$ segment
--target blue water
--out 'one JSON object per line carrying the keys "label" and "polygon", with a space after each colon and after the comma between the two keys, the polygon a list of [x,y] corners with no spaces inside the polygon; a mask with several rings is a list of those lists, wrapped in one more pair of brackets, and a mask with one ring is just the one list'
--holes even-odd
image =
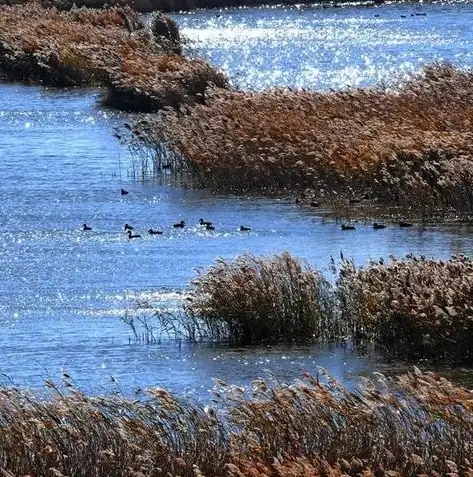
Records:
{"label": "blue water", "polygon": [[[192,346],[170,342],[148,345],[134,341],[130,328],[121,320],[138,308],[137,302],[151,301],[173,308],[181,298],[197,268],[211,265],[218,256],[230,258],[247,251],[262,255],[287,250],[325,271],[331,256],[353,256],[359,265],[372,258],[404,255],[409,252],[439,257],[473,250],[472,227],[458,226],[415,227],[405,230],[394,226],[374,232],[368,223],[359,223],[355,231],[343,232],[336,221],[325,216],[331,211],[301,207],[289,199],[215,195],[207,191],[172,187],[164,181],[135,181],[133,173],[137,160],[114,137],[115,127],[123,123],[125,116],[100,106],[100,92],[93,90],[62,90],[0,84],[0,170],[2,199],[0,205],[0,382],[37,388],[48,377],[58,380],[65,369],[86,392],[97,393],[119,389],[127,395],[140,388],[158,385],[205,400],[214,377],[244,385],[257,376],[274,376],[289,383],[305,370],[315,372],[320,365],[345,382],[376,369],[392,370],[394,366],[375,356],[360,356],[344,348],[288,347],[231,349],[221,346]],[[195,41],[194,48],[232,73],[239,67],[239,83],[259,88],[271,84],[301,84],[319,88],[344,86],[343,72],[352,67],[352,84],[369,84],[390,75],[386,65],[396,72],[400,63],[415,69],[435,57],[449,58],[466,65],[471,59],[471,31],[466,27],[472,12],[470,5],[406,5],[356,9],[260,9],[217,12],[200,12],[176,17]],[[133,225],[142,238],[130,242],[123,230],[125,222]],[[215,222],[216,232],[202,230],[197,224],[199,217]],[[360,68],[361,48],[374,59],[370,68]],[[400,19],[399,14],[420,9],[428,15]],[[146,232],[151,227],[163,229],[163,236],[149,236]],[[181,219],[189,225],[181,231],[170,226]],[[307,76],[309,62],[321,72],[316,76]],[[251,226],[251,233],[240,233],[239,225]],[[324,42],[313,40],[327,28]],[[84,222],[93,228],[90,232],[81,231]],[[122,196],[119,189],[126,188],[130,194]],[[275,77],[274,63],[280,68]],[[280,49],[274,46],[283,38]]]}
{"label": "blue water", "polygon": [[190,41],[191,50],[228,72],[235,86],[256,90],[276,86],[307,87],[323,90],[384,84],[391,85],[419,70],[426,64],[438,61],[449,61],[461,67],[473,67],[473,33],[471,27],[473,19],[473,3],[457,2],[429,4],[417,2],[364,7],[324,8],[320,5],[288,8],[230,9],[219,11],[196,11],[174,16]]}

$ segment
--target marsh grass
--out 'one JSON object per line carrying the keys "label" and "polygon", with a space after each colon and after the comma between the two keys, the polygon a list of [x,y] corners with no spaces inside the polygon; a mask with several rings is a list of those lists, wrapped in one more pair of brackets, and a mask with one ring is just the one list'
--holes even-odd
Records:
{"label": "marsh grass", "polygon": [[211,337],[217,341],[228,341],[238,343],[312,342],[323,338],[330,339],[335,334],[332,307],[330,286],[320,273],[314,270],[301,261],[286,252],[270,257],[258,257],[248,253],[233,260],[218,259],[216,264],[201,272],[191,283],[193,287],[184,307],[186,314],[201,321]]}
{"label": "marsh grass", "polygon": [[153,35],[151,29],[144,25],[136,12],[126,7],[114,7],[103,10],[72,9],[68,11],[60,11],[55,8],[44,8],[36,3],[14,6],[0,6],[0,74],[7,79],[56,86],[96,85],[107,87],[106,103],[125,110],[142,111],[155,111],[165,106],[177,107],[202,100],[202,94],[210,84],[227,87],[226,77],[202,60],[185,58],[179,54],[179,45],[172,21],[161,18],[171,32],[167,38],[165,28],[160,29],[161,35]]}
{"label": "marsh grass", "polygon": [[418,358],[471,362],[473,345],[473,260],[463,255],[445,260],[434,260],[411,255],[402,260],[398,260],[392,257],[389,263],[379,262],[371,262],[368,266],[358,269],[349,260],[343,263],[337,287],[343,317],[353,336],[358,339],[369,339],[393,353]]}
{"label": "marsh grass", "polygon": [[425,68],[422,72],[394,90],[372,88],[323,93],[304,90],[277,89],[259,92],[208,90],[205,94],[205,104],[179,111],[168,111],[156,118],[150,118],[136,127],[145,143],[151,140],[167,143],[168,147],[184,156],[190,168],[203,184],[222,190],[279,191],[311,189],[318,200],[364,195],[382,203],[400,206],[417,213],[427,215],[438,210],[472,211],[473,207],[473,182],[471,125],[473,120],[473,73],[445,64],[434,64]]}
{"label": "marsh grass", "polygon": [[75,387],[66,373],[62,387],[48,380],[49,397],[41,398],[19,389],[0,389],[0,467],[3,476],[19,475],[96,477],[201,476],[217,477],[268,476],[363,476],[473,475],[470,461],[473,449],[472,393],[437,376],[415,370],[394,380],[378,374],[371,380],[365,379],[356,390],[349,390],[321,372],[316,377],[308,374],[292,385],[272,384],[258,378],[247,390],[216,379],[211,408],[181,399],[160,388],[150,389],[142,400],[131,400],[119,395],[92,397],[85,395]]}

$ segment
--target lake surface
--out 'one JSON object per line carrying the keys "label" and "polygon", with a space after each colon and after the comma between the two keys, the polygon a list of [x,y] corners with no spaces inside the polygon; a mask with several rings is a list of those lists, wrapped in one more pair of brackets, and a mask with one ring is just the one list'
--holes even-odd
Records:
{"label": "lake surface", "polygon": [[190,40],[191,50],[228,72],[233,84],[242,88],[256,90],[276,86],[307,87],[323,90],[396,83],[426,65],[438,61],[449,61],[461,67],[473,67],[473,3],[457,2],[430,4],[417,2],[368,6],[346,6],[342,7],[302,6],[291,8],[230,9],[219,11],[197,11],[173,16],[182,27],[182,31]]}
{"label": "lake surface", "polygon": [[[414,253],[446,258],[453,253],[472,252],[473,238],[471,226],[439,226],[372,230],[369,223],[358,223],[356,231],[340,231],[340,224],[326,216],[329,211],[302,207],[291,200],[232,196],[172,187],[161,181],[135,181],[131,173],[134,162],[129,152],[114,138],[114,130],[126,117],[100,105],[100,93],[94,90],[59,90],[0,83],[0,169],[2,199],[0,203],[0,382],[38,388],[47,377],[58,380],[65,369],[80,387],[90,393],[112,392],[117,387],[127,395],[145,387],[162,386],[206,400],[214,377],[244,385],[259,376],[271,376],[289,383],[307,370],[315,373],[318,365],[326,368],[332,375],[348,383],[361,374],[402,369],[402,363],[388,363],[375,356],[361,356],[345,348],[288,347],[236,348],[169,343],[147,345],[133,341],[131,330],[121,321],[139,302],[149,298],[175,308],[197,268],[211,265],[218,256],[230,258],[248,251],[262,255],[286,250],[325,270],[331,257],[338,258],[340,252],[362,264],[373,258]],[[197,51],[236,75],[243,86],[259,88],[272,84],[292,84],[323,88],[344,86],[344,71],[354,71],[350,84],[371,84],[390,75],[386,68],[414,70],[434,58],[449,58],[464,66],[471,61],[471,24],[473,9],[468,5],[404,5],[373,8],[320,9],[268,9],[201,12],[175,16],[189,37],[194,38]],[[124,223],[132,224],[143,238],[131,242],[124,233]],[[199,217],[215,222],[216,232],[205,231],[197,225]],[[360,51],[374,59],[369,68],[362,68]],[[147,236],[150,226],[164,230],[163,236]],[[170,226],[182,219],[189,225],[181,231]],[[399,17],[412,11],[427,12],[427,16]],[[251,233],[238,232],[240,224],[252,227]],[[320,73],[309,75],[309,64]],[[119,189],[125,188],[131,193],[122,196]],[[81,230],[85,222],[93,231]],[[468,379],[469,371],[464,371],[461,380]],[[325,41],[319,38],[325,28]]]}

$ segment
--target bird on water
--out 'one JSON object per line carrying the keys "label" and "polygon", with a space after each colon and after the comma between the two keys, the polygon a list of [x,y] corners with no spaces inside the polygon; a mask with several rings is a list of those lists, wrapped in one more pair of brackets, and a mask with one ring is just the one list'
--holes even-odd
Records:
{"label": "bird on water", "polygon": [[199,221],[199,225],[206,226],[206,227],[208,226],[212,226],[212,222],[208,221],[204,221],[203,218],[200,218]]}
{"label": "bird on water", "polygon": [[244,232],[245,231],[251,231],[251,229],[252,228],[248,227],[241,225],[240,227],[240,231]]}
{"label": "bird on water", "polygon": [[155,230],[151,228],[151,229],[148,230],[148,233],[151,235],[158,235],[163,234],[163,231]]}
{"label": "bird on water", "polygon": [[128,230],[128,238],[130,239],[134,239],[142,237],[140,236],[142,235],[136,234],[132,234],[134,233],[130,230]]}
{"label": "bird on water", "polygon": [[341,230],[354,230],[357,228],[353,225],[347,224],[342,224],[341,226]]}
{"label": "bird on water", "polygon": [[88,225],[84,223],[83,226],[83,231],[91,231],[92,229],[92,228],[88,226]]}
{"label": "bird on water", "polygon": [[129,193],[129,191],[125,189],[121,188],[121,195],[128,195]]}
{"label": "bird on water", "polygon": [[185,223],[184,220],[181,220],[180,222],[173,224],[173,227],[176,228],[183,228],[185,227]]}
{"label": "bird on water", "polygon": [[134,230],[134,227],[132,226],[127,223],[126,223],[124,227],[125,231],[129,231]]}
{"label": "bird on water", "polygon": [[382,229],[386,228],[386,225],[377,223],[375,222],[373,225],[373,229]]}

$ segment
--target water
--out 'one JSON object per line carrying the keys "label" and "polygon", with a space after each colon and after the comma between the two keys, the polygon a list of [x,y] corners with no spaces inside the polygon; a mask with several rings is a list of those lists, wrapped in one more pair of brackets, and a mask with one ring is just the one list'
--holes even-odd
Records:
{"label": "water", "polygon": [[221,11],[198,11],[174,16],[198,56],[204,56],[214,64],[227,71],[234,85],[244,88],[257,90],[276,86],[307,87],[323,90],[384,84],[391,84],[436,61],[449,61],[461,67],[473,67],[473,33],[471,27],[473,16],[473,3],[427,4],[420,2],[363,7],[323,8],[319,6],[302,6],[291,8],[230,9]]}
{"label": "water", "polygon": [[[401,256],[410,252],[435,257],[448,257],[451,253],[472,252],[473,238],[471,226],[443,226],[403,229],[394,226],[374,232],[368,223],[360,223],[355,231],[343,232],[335,221],[324,216],[330,211],[300,207],[291,200],[219,195],[152,182],[136,182],[131,175],[132,157],[113,137],[114,127],[124,122],[124,116],[99,105],[100,94],[94,90],[60,90],[4,84],[0,85],[0,169],[2,200],[0,204],[0,364],[1,382],[37,388],[48,377],[58,380],[65,369],[82,389],[94,394],[119,389],[128,395],[148,386],[162,386],[206,400],[213,376],[242,385],[259,376],[272,376],[289,383],[305,370],[316,372],[319,365],[348,384],[357,376],[378,369],[390,371],[404,368],[400,363],[390,364],[375,356],[362,356],[343,348],[290,347],[234,349],[222,346],[194,346],[171,343],[144,345],[130,340],[132,332],[121,320],[139,302],[151,297],[173,308],[198,268],[212,264],[217,257],[231,258],[248,251],[262,255],[286,250],[325,270],[331,256],[338,257],[341,251],[359,264],[391,254]],[[373,22],[373,14],[397,19],[373,24],[370,29],[394,48],[391,57],[403,62],[401,52],[409,50],[414,58],[420,34],[404,35],[398,51],[390,39],[394,27],[408,29],[415,19],[439,37],[453,35],[440,27],[448,22],[451,31],[464,34],[448,45],[452,55],[467,62],[469,57],[461,54],[472,39],[463,22],[468,22],[468,5],[422,7],[426,17],[409,17],[401,24],[398,13],[419,8],[407,5],[368,9],[247,10],[222,12],[201,12],[177,17],[186,27],[187,34],[197,39],[200,51],[223,65],[225,54],[231,72],[239,50],[243,84],[251,84],[253,72],[258,71],[257,87],[284,82],[284,78],[295,78],[307,85],[336,87],[343,64],[320,63],[316,54],[313,62],[327,73],[323,83],[312,83],[303,75],[310,48],[322,56],[329,42],[317,49],[296,24],[315,18],[330,25],[339,37],[347,34],[350,16]],[[359,47],[356,34],[340,45],[344,62],[357,68],[357,56],[344,58]],[[360,81],[368,83],[386,74],[383,61],[374,65]],[[278,57],[271,45],[280,36],[281,24],[291,33]],[[253,63],[249,47],[255,38],[268,43]],[[298,64],[284,62],[292,41],[294,59],[300,52],[299,44],[308,45]],[[129,242],[123,229],[125,223],[133,224],[143,238]],[[215,222],[216,232],[205,231],[197,225],[199,217]],[[253,40],[230,41],[234,24],[240,25],[239,36],[244,39],[246,29]],[[150,236],[145,233],[151,227],[164,229],[163,236]],[[181,219],[189,224],[184,230],[174,229],[170,226]],[[274,76],[269,58],[281,65],[279,76]],[[239,233],[240,224],[253,227],[250,233]],[[218,35],[212,22],[226,26]],[[91,232],[82,231],[83,222],[93,227]],[[130,195],[121,196],[119,188],[129,189]],[[430,23],[437,17],[438,31]],[[471,374],[463,371],[460,380]]]}

